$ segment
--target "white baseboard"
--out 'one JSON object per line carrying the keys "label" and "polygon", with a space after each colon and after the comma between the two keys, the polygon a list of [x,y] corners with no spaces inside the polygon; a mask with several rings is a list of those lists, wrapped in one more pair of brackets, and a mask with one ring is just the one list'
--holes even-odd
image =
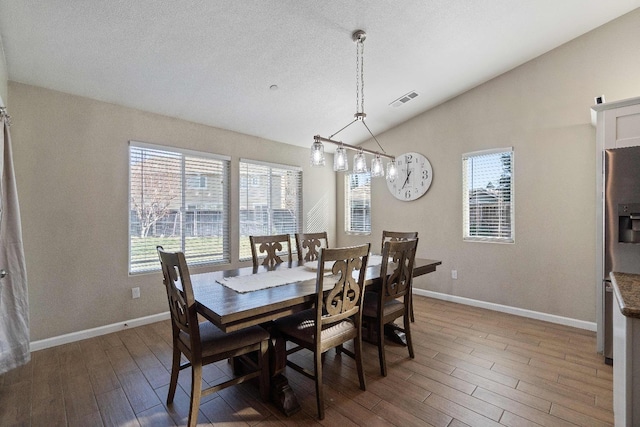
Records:
{"label": "white baseboard", "polygon": [[477,300],[417,288],[413,288],[414,294],[457,303],[483,308],[496,311],[520,316],[578,328],[596,332],[596,323],[579,320],[550,314],[509,306]]}
{"label": "white baseboard", "polygon": [[[592,331],[596,331],[596,323],[583,321],[545,313],[487,302],[425,290],[417,288],[413,288],[414,294],[433,298],[487,309],[534,319],[541,320]],[[140,326],[164,320],[171,318],[169,311],[157,314],[85,330],[36,341],[30,342],[30,351],[35,351],[94,337],[99,336],[133,327]]]}
{"label": "white baseboard", "polygon": [[168,319],[171,317],[169,311],[157,314],[94,328],[62,335],[37,341],[30,342],[30,351],[35,351],[73,342],[85,339],[103,335],[133,327],[140,326]]}

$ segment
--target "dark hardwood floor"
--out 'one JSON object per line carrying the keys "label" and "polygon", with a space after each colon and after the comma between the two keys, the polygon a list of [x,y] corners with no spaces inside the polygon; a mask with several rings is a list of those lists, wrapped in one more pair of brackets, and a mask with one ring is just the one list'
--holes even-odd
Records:
{"label": "dark hardwood floor", "polygon": [[[414,300],[416,321],[412,326],[416,358],[409,359],[407,349],[389,342],[387,346],[388,378],[380,377],[376,346],[365,344],[367,392],[360,391],[353,359],[328,352],[325,364],[326,419],[317,421],[313,382],[289,369],[287,375],[303,410],[287,418],[270,405],[260,402],[257,386],[251,383],[233,387],[204,398],[200,408],[199,425],[247,426],[306,425],[321,424],[329,426],[499,426],[599,426],[612,425],[612,370],[595,351],[595,333],[587,331],[417,296]],[[186,424],[190,373],[182,371],[174,404],[167,408],[165,401],[168,387],[171,356],[170,323],[165,321],[32,353],[30,364],[0,376],[0,426],[169,426]],[[225,361],[205,367],[204,380],[213,382],[231,373],[230,365]],[[312,366],[310,354],[293,354],[298,362]]]}

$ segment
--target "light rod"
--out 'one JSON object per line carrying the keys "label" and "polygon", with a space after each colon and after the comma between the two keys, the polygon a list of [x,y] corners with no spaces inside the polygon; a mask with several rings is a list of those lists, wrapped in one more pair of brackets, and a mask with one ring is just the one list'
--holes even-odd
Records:
{"label": "light rod", "polygon": [[317,141],[330,143],[349,149],[356,151],[360,151],[374,155],[391,159],[391,160],[395,160],[394,156],[367,149],[337,141],[327,138],[322,137],[318,135],[314,136],[314,141]]}

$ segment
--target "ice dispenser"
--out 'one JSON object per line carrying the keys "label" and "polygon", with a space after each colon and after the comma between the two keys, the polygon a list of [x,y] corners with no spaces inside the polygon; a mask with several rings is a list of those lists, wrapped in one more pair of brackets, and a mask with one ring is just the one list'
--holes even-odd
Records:
{"label": "ice dispenser", "polygon": [[618,231],[618,241],[624,243],[640,243],[640,203],[634,203],[630,204],[618,204],[618,224],[619,226]]}

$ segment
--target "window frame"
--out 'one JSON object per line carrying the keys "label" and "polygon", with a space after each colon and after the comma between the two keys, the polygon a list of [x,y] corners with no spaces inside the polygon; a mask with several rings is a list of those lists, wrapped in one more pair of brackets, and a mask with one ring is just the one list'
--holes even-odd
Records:
{"label": "window frame", "polygon": [[[177,202],[180,206],[174,209],[179,216],[180,228],[178,239],[180,243],[178,250],[185,252],[185,257],[190,265],[216,265],[230,263],[230,185],[231,157],[223,155],[155,144],[130,140],[128,150],[128,171],[129,175],[127,204],[128,208],[128,274],[132,276],[160,271],[159,261],[155,266],[132,269],[132,219],[133,201],[132,192],[133,188],[132,173],[133,150],[153,150],[168,153],[174,156],[180,156],[180,189]],[[203,188],[192,188],[187,185],[187,176],[194,174],[186,169],[186,164],[192,159],[197,160],[217,161],[221,162],[221,198],[220,203],[222,207],[221,217],[222,225],[222,253],[220,259],[202,261],[194,258],[184,249],[187,239],[185,235],[185,224],[190,213],[195,217],[198,210],[192,209],[192,200],[187,200],[186,192],[199,191]]]}
{"label": "window frame", "polygon": [[[514,176],[515,152],[512,146],[511,147],[498,148],[471,152],[462,154],[462,221],[463,241],[468,242],[495,243],[510,244],[515,244],[515,193]],[[472,222],[470,217],[471,212],[469,180],[467,162],[472,159],[484,156],[497,155],[502,155],[508,153],[510,154],[509,173],[509,199],[508,203],[509,213],[508,217],[509,223],[509,236],[473,235],[470,230]],[[499,200],[498,204],[499,222],[507,215],[501,215],[501,210],[506,208],[499,206],[503,202]],[[483,186],[475,190],[485,189]],[[501,180],[503,175],[499,175]]]}
{"label": "window frame", "polygon": [[[345,205],[344,210],[344,229],[346,234],[351,235],[371,235],[371,184],[371,180],[372,178],[370,172],[360,174],[348,173],[345,174],[344,189],[344,193],[345,197],[344,201]],[[365,185],[365,193],[367,206],[364,207],[365,211],[368,209],[368,215],[365,213],[362,221],[364,229],[358,230],[352,229],[352,218],[354,210],[352,204],[352,192],[353,190],[351,180],[354,175],[362,175],[367,176],[367,182]]]}

